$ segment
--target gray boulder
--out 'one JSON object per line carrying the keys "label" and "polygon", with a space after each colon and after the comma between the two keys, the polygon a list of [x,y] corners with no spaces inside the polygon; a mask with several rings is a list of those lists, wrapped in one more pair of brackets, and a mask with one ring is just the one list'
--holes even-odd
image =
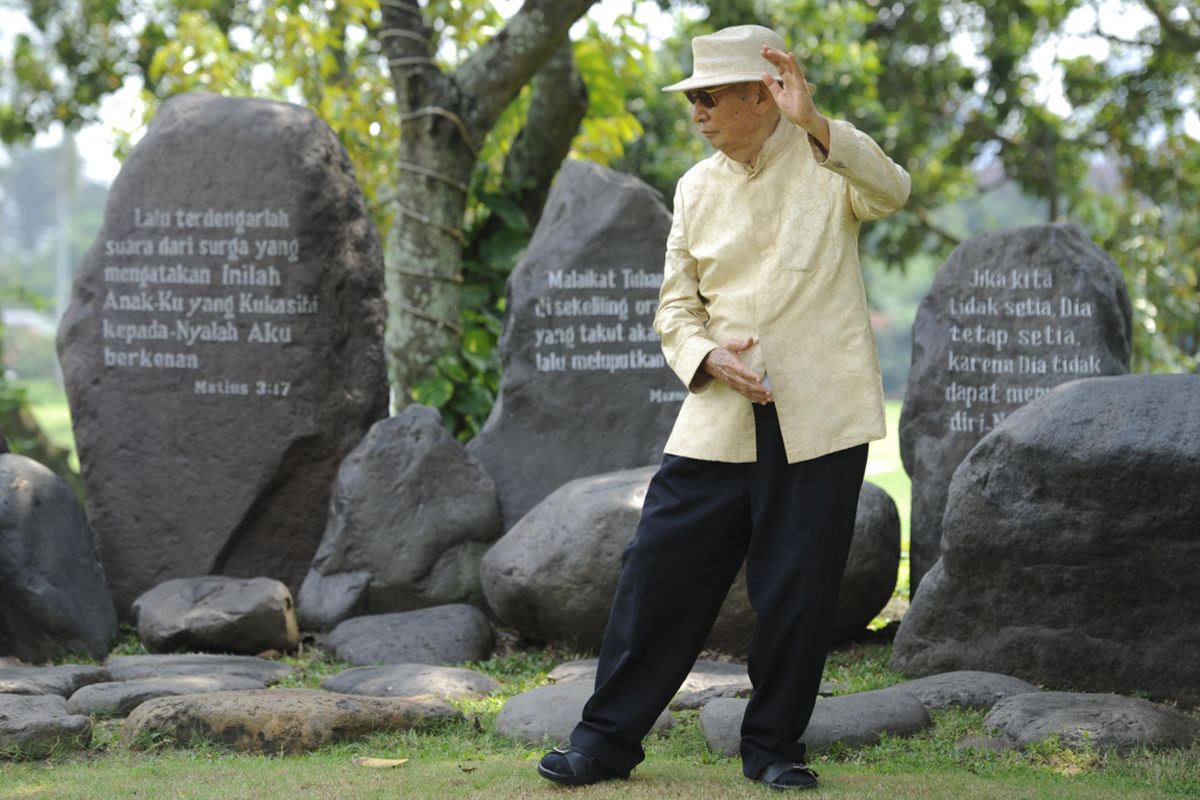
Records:
{"label": "gray boulder", "polygon": [[[571,732],[581,719],[583,709],[592,692],[590,684],[578,681],[570,681],[566,683],[542,686],[514,696],[507,701],[497,716],[495,723],[496,732],[500,735],[536,744],[567,742]],[[674,714],[665,709],[655,721],[651,731],[662,732],[674,726]]]}
{"label": "gray boulder", "polygon": [[[491,609],[502,622],[535,639],[591,649],[599,648],[620,572],[621,553],[635,535],[646,491],[656,468],[646,467],[571,481],[540,503],[486,553],[480,569],[484,593]],[[858,519],[835,619],[835,633],[842,639],[859,632],[887,603],[895,584],[900,545],[898,515],[889,496],[873,484],[864,484],[859,501]],[[732,586],[708,640],[707,647],[737,655],[747,654],[755,617],[748,598],[743,570]]]}
{"label": "gray boulder", "polygon": [[135,597],[165,580],[193,575],[270,576],[297,590],[318,547],[336,467],[388,407],[383,342],[383,266],[380,242],[345,150],[329,127],[307,108],[260,99],[184,93],[164,101],[110,188],[102,229],[76,274],[71,301],[59,328],[58,347],[92,524],[119,615],[126,616]]}
{"label": "gray boulder", "polygon": [[0,454],[0,654],[14,656],[26,662],[41,662],[66,653],[83,653],[96,658],[105,655],[117,629],[117,615],[98,559],[92,533],[80,504],[66,483],[44,466],[19,454]]}
{"label": "gray boulder", "polygon": [[476,699],[484,697],[500,689],[500,684],[488,675],[468,669],[420,664],[395,664],[381,667],[360,667],[349,669],[328,678],[322,684],[323,688],[331,692],[384,697],[405,697],[419,695],[430,695],[451,699]]}
{"label": "gray boulder", "polygon": [[33,696],[0,694],[0,759],[13,758],[43,758],[68,751],[86,748],[91,738],[92,724],[89,718],[68,713],[66,699],[56,695]]}
{"label": "gray boulder", "polygon": [[420,610],[352,618],[340,623],[329,635],[327,641],[338,659],[357,665],[409,663],[437,665],[486,659],[494,649],[494,635],[487,617],[477,608],[463,604],[455,604]]}
{"label": "gray boulder", "polygon": [[1136,749],[1185,748],[1200,740],[1200,721],[1169,707],[1140,699],[1109,694],[1091,694],[1060,692],[1042,692],[1017,695],[1000,701],[985,718],[985,725],[998,731],[1003,740],[1017,747],[1024,747],[1056,734],[1061,745],[1073,749],[1093,748],[1098,751],[1115,751],[1125,756]]}
{"label": "gray boulder", "polygon": [[637,179],[587,161],[567,161],[562,165],[526,253],[509,278],[505,325],[500,345],[503,373],[499,395],[483,430],[467,446],[495,479],[506,530],[549,494],[572,479],[657,463],[686,391],[667,366],[652,324],[662,278],[663,254],[672,219],[655,190]]}
{"label": "gray boulder", "polygon": [[140,641],[153,653],[195,650],[255,654],[270,650],[285,652],[295,649],[300,639],[291,595],[284,583],[268,578],[243,579],[220,576],[203,576],[165,581],[137,598],[132,607]]}
{"label": "gray boulder", "polygon": [[501,622],[532,638],[597,650],[601,640],[619,574],[621,554],[635,534],[647,488],[656,468],[647,467],[574,480],[558,489],[540,503],[486,553],[481,564],[481,583],[489,606]]}
{"label": "gray boulder", "polygon": [[1014,413],[977,445],[954,475],[945,516],[942,556],[915,597],[895,638],[892,666],[910,677],[962,669],[997,670],[1047,687],[1137,693],[1193,705],[1200,702],[1194,665],[1200,662],[1200,631],[1192,622],[1200,589],[1200,493],[1200,375],[1140,375],[1082,380],[1064,385]]}
{"label": "gray boulder", "polygon": [[219,692],[160,698],[141,703],[121,724],[121,740],[126,746],[137,749],[152,741],[159,744],[164,738],[186,748],[196,738],[236,751],[267,755],[306,753],[331,743],[362,738],[375,733],[405,731],[429,722],[461,716],[446,701],[429,696],[412,698],[380,698],[336,694],[319,690],[274,689],[259,691]]}
{"label": "gray boulder", "polygon": [[965,670],[937,674],[898,684],[892,687],[906,691],[918,698],[929,711],[957,708],[984,710],[989,710],[998,702],[1014,695],[1039,691],[1037,687],[1025,681],[1007,675],[980,671]]}
{"label": "gray boulder", "polygon": [[104,665],[113,681],[130,681],[151,678],[160,678],[180,676],[233,676],[250,678],[269,686],[278,682],[292,673],[294,669],[286,664],[250,656],[199,654],[183,654],[179,655],[140,655],[112,657]]}
{"label": "gray boulder", "polygon": [[1119,267],[1074,224],[1050,224],[990,232],[975,236],[959,245],[938,272],[929,291],[919,306],[913,328],[912,360],[899,427],[901,456],[912,481],[910,576],[913,594],[937,559],[951,476],[970,450],[1008,415],[1053,387],[1078,378],[1128,373],[1132,333],[1130,300]]}
{"label": "gray boulder", "polygon": [[261,681],[245,677],[226,675],[210,676],[182,676],[142,679],[123,682],[112,682],[91,684],[82,688],[70,696],[67,706],[68,712],[97,718],[126,716],[142,703],[155,698],[209,692],[266,689],[265,684]]}
{"label": "gray boulder", "polygon": [[[925,707],[914,695],[902,690],[891,688],[829,698],[818,698],[810,721],[801,739],[810,753],[825,750],[837,743],[851,748],[876,744],[884,733],[893,736],[909,736],[927,728],[932,722]],[[721,698],[706,703],[700,713],[700,728],[711,749],[728,756],[736,756],[739,752],[741,723],[749,700]]]}
{"label": "gray boulder", "polygon": [[68,697],[80,688],[93,683],[103,682],[111,680],[109,673],[106,668],[86,665],[35,666],[0,666],[0,694],[34,695],[51,694]]}
{"label": "gray boulder", "polygon": [[495,487],[491,478],[444,426],[438,411],[414,404],[396,416],[377,422],[339,468],[324,536],[298,597],[300,621],[305,630],[329,630],[345,618],[456,603],[483,604],[479,579],[479,563],[485,551],[502,533]]}

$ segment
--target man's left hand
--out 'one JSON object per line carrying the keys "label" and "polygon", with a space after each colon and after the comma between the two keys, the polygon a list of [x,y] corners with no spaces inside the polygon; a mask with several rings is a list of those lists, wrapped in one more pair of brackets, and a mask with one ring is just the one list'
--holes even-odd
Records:
{"label": "man's left hand", "polygon": [[794,55],[763,45],[762,56],[780,71],[781,82],[765,72],[762,79],[772,94],[781,113],[792,122],[806,131],[828,152],[830,145],[830,131],[828,121],[816,108],[812,96],[815,87],[806,80],[804,71]]}

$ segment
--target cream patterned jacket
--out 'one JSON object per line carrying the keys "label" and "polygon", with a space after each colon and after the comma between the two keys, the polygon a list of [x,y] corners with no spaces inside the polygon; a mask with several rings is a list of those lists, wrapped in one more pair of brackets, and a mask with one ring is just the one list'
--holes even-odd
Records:
{"label": "cream patterned jacket", "polygon": [[882,218],[904,206],[910,190],[910,175],[885,155],[876,143],[847,122],[830,120],[831,143],[827,160],[804,131],[782,117],[752,168],[718,152],[690,169],[678,182],[655,326],[669,365],[689,390],[664,451],[708,461],[751,462],[757,458],[752,403],[700,369],[706,354],[722,344],[751,335],[757,343],[740,356],[750,369],[767,376],[773,393],[789,464],[878,439],[885,435],[882,382],[857,250],[860,222]]}

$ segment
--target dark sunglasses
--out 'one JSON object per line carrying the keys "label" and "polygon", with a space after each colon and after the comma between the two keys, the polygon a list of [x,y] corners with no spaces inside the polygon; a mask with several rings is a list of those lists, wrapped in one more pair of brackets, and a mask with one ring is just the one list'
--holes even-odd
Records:
{"label": "dark sunglasses", "polygon": [[683,93],[688,102],[694,105],[698,101],[706,108],[711,109],[715,107],[716,101],[714,95],[735,85],[734,83],[725,85],[698,90],[688,90]]}

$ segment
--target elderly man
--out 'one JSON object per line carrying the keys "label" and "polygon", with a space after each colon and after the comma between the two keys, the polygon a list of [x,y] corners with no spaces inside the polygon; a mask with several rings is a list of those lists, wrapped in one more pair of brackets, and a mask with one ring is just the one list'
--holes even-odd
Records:
{"label": "elderly man", "polygon": [[754,690],[741,726],[743,774],[779,790],[816,787],[801,739],[815,704],[867,458],[867,442],[885,436],[881,379],[857,251],[860,223],[889,215],[906,202],[910,176],[848,122],[829,120],[816,110],[803,70],[776,33],[760,26],[738,26],[693,40],[694,75],[663,90],[681,90],[692,105],[692,119],[717,152],[688,171],[677,184],[656,325],[668,363],[689,390],[647,495],[637,534],[624,555],[622,571],[604,638],[595,688],[567,747],[544,756],[538,773],[561,784],[578,785],[625,777],[644,757],[640,742],[688,674],[744,559],[751,603],[758,614],[747,665]]}

